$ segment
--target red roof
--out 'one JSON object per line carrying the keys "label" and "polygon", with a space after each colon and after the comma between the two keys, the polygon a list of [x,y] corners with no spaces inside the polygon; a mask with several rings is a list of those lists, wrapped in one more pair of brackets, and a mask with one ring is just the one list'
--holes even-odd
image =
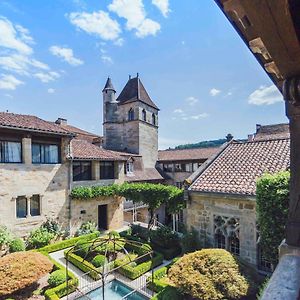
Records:
{"label": "red roof", "polygon": [[217,193],[235,194],[244,195],[256,195],[256,180],[265,173],[274,173],[288,169],[290,162],[290,139],[276,139],[278,140],[259,141],[239,143],[235,142],[230,143],[221,153],[206,166],[198,170],[199,173],[190,188],[191,191]]}
{"label": "red roof", "polygon": [[4,112],[0,112],[0,127],[8,128],[21,129],[25,129],[31,131],[44,132],[57,134],[64,135],[73,135],[69,131],[52,122],[46,121],[35,116],[29,115],[17,114]]}
{"label": "red roof", "polygon": [[72,138],[71,145],[71,158],[81,160],[96,160],[117,161],[127,161],[126,157],[124,157],[115,152],[110,150],[106,150],[95,145],[85,140],[73,139]]}
{"label": "red roof", "polygon": [[258,125],[259,127],[256,134],[254,135],[254,139],[255,141],[262,140],[281,139],[284,138],[289,138],[290,136],[289,128],[289,124],[276,124],[272,125]]}
{"label": "red roof", "polygon": [[210,148],[196,148],[192,149],[172,150],[160,150],[158,153],[158,161],[160,162],[175,161],[182,161],[201,160],[205,160],[217,153],[221,149],[218,147],[212,147]]}

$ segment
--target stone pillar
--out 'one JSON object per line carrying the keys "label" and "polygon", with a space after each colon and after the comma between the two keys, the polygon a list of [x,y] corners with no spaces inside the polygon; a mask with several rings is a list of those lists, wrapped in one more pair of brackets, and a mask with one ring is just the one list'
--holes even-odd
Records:
{"label": "stone pillar", "polygon": [[30,203],[31,197],[30,196],[26,196],[27,206],[27,217],[30,217],[31,216],[30,212],[30,208],[31,202]]}
{"label": "stone pillar", "polygon": [[290,189],[289,212],[288,220],[286,228],[286,241],[289,246],[293,246],[300,247],[300,77],[294,77],[296,78],[286,79],[283,86],[283,93],[286,104],[286,114],[290,122],[290,170],[291,174],[290,181]]}
{"label": "stone pillar", "polygon": [[26,137],[22,138],[22,160],[24,164],[28,165],[32,164],[32,150],[31,145],[32,145],[30,137]]}

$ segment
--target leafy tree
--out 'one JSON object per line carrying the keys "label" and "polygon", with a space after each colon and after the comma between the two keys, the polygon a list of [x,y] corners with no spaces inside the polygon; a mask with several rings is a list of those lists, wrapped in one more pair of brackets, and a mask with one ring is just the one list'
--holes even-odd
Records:
{"label": "leafy tree", "polygon": [[274,265],[276,265],[278,261],[278,248],[285,235],[285,225],[287,221],[288,213],[289,184],[290,174],[286,170],[285,172],[280,172],[274,175],[268,174],[263,175],[257,182],[256,194],[257,204],[257,216],[260,234],[260,243],[266,259],[270,261]]}

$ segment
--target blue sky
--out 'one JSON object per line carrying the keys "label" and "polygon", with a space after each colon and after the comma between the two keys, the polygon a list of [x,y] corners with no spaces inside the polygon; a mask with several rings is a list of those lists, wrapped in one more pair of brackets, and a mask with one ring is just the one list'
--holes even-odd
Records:
{"label": "blue sky", "polygon": [[0,110],[36,115],[47,120],[55,120],[59,117],[64,117],[71,124],[96,133],[102,134],[102,98],[101,91],[109,74],[115,87],[119,93],[128,79],[128,74],[134,75],[139,72],[141,79],[153,100],[161,110],[159,114],[159,147],[164,148],[183,143],[222,138],[229,132],[237,138],[244,138],[255,130],[255,123],[266,124],[287,122],[284,112],[284,104],[281,96],[214,2],[210,0],[55,0],[48,1],[31,0],[1,0],[0,8]]}

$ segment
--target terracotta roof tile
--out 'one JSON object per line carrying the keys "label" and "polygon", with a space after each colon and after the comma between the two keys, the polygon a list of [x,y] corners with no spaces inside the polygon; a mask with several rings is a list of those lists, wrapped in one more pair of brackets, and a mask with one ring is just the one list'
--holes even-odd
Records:
{"label": "terracotta roof tile", "polygon": [[0,112],[0,127],[5,127],[17,129],[25,129],[31,131],[45,132],[58,134],[65,135],[71,135],[71,133],[67,130],[52,122],[46,121],[35,116],[29,115],[17,114],[4,112]]}
{"label": "terracotta roof tile", "polygon": [[73,139],[71,142],[71,156],[73,159],[88,160],[97,160],[118,161],[125,161],[126,159],[115,152],[110,150],[106,150],[95,145],[85,140]]}
{"label": "terracotta roof tile", "polygon": [[158,153],[158,161],[161,162],[173,161],[198,160],[205,160],[217,153],[221,149],[218,147],[213,147],[209,148],[197,148],[193,149],[171,150],[160,150]]}
{"label": "terracotta roof tile", "polygon": [[254,140],[256,141],[263,140],[278,139],[285,138],[289,138],[290,136],[289,128],[289,124],[276,124],[272,125],[264,125],[260,126],[256,134],[255,133]]}
{"label": "terracotta roof tile", "polygon": [[134,170],[133,174],[125,176],[125,181],[130,182],[134,182],[153,181],[163,181],[164,179],[158,171],[154,168],[146,168],[142,170]]}
{"label": "terracotta roof tile", "polygon": [[240,143],[231,143],[213,160],[211,164],[203,170],[190,187],[191,191],[235,194],[246,195],[255,195],[256,191],[256,180],[262,175],[267,172],[272,173],[288,169],[290,161],[290,139],[276,139],[278,140],[259,141]]}

